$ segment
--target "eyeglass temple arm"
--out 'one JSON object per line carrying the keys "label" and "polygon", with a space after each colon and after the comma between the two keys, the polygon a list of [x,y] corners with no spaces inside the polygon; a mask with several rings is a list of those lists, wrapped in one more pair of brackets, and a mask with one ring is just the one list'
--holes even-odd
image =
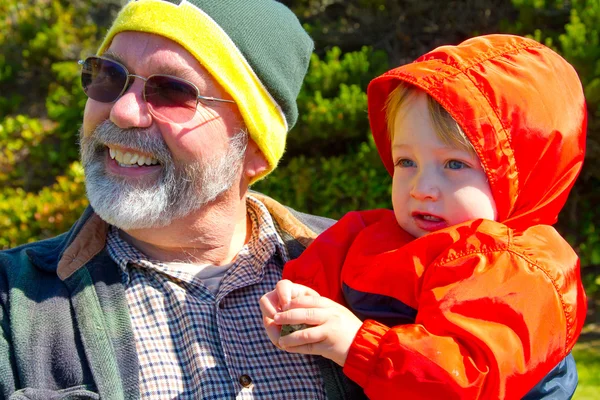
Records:
{"label": "eyeglass temple arm", "polygon": [[230,100],[222,99],[211,97],[209,97],[198,95],[197,98],[203,100],[211,101],[224,102],[231,103],[235,103],[234,101]]}

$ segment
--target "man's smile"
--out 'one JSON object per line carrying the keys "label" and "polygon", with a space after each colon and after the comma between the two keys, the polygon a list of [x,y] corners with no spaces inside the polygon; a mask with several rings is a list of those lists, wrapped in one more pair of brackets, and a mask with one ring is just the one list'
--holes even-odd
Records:
{"label": "man's smile", "polygon": [[155,158],[147,154],[140,153],[130,149],[113,146],[105,147],[106,159],[106,169],[110,174],[123,177],[129,177],[138,179],[149,174],[154,174],[162,169],[163,165]]}
{"label": "man's smile", "polygon": [[146,166],[156,165],[159,164],[158,160],[148,155],[142,154],[130,149],[126,150],[121,148],[108,146],[109,154],[111,159],[115,160],[121,167]]}

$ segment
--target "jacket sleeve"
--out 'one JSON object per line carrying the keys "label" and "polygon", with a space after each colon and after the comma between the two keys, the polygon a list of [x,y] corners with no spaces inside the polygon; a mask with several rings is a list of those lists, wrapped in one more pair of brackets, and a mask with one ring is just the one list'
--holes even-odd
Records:
{"label": "jacket sleeve", "polygon": [[0,253],[0,398],[7,398],[16,390],[15,361],[14,353],[12,349],[10,330],[10,323],[8,309],[8,286],[5,268],[2,262],[2,256]]}
{"label": "jacket sleeve", "polygon": [[392,392],[396,398],[449,399],[520,399],[570,352],[581,330],[586,310],[585,297],[579,276],[578,261],[574,258],[570,266],[561,266],[549,259],[545,267],[509,250],[491,251],[459,256],[451,255],[443,263],[432,266],[424,273],[415,323],[390,327],[371,320],[366,320],[357,335],[351,348],[344,369],[345,374],[363,387],[370,399],[387,399]]}

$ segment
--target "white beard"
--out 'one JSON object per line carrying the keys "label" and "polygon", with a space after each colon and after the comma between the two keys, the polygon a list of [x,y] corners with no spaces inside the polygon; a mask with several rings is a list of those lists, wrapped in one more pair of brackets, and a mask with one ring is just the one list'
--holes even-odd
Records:
{"label": "white beard", "polygon": [[[80,153],[85,172],[87,196],[94,211],[105,221],[123,230],[154,228],[168,226],[174,220],[184,217],[206,205],[231,188],[236,181],[241,170],[249,135],[242,130],[231,139],[226,153],[221,157],[216,157],[184,165],[172,159],[170,151],[162,138],[143,129],[120,129],[109,121],[105,121],[96,128],[87,138],[80,131]],[[126,147],[150,154],[159,161],[162,168],[159,179],[150,184],[132,183],[131,179],[126,179],[107,174],[105,165],[107,144]]]}

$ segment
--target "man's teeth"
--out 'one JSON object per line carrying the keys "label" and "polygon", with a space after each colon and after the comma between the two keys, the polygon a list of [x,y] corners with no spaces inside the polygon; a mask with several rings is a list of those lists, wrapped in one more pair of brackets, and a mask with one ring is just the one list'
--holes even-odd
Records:
{"label": "man's teeth", "polygon": [[125,152],[124,154],[121,150],[109,148],[110,157],[118,162],[120,166],[132,166],[137,164],[138,166],[149,165],[158,165],[158,160],[148,156],[145,156],[137,153]]}

